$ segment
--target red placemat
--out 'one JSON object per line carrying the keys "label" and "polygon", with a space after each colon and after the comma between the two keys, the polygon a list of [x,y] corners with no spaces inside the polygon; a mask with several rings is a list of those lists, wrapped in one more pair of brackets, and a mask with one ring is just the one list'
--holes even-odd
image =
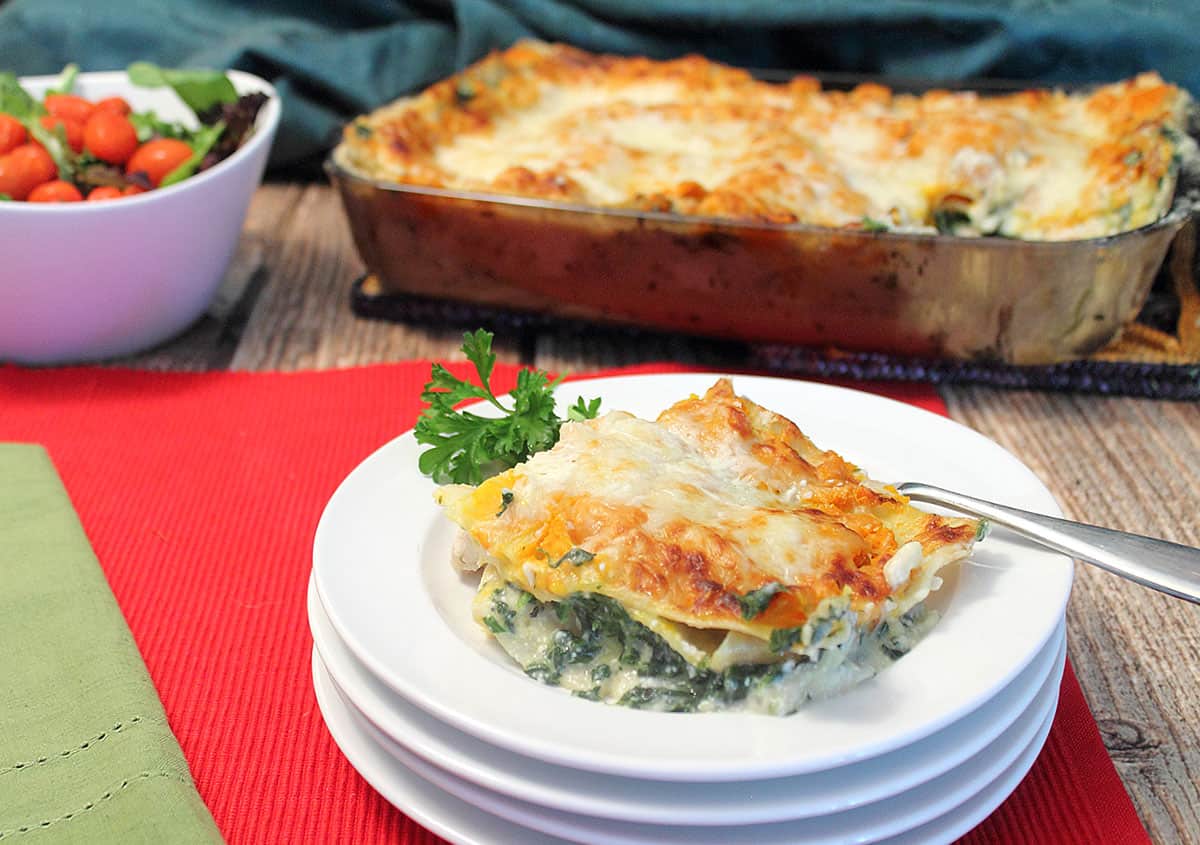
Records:
{"label": "red placemat", "polygon": [[[339,482],[372,451],[412,425],[419,408],[418,393],[430,370],[427,361],[337,371],[285,374],[170,374],[92,369],[29,370],[0,367],[0,440],[39,442],[48,447],[135,637],[205,800],[230,843],[282,842],[431,843],[440,841],[384,802],[348,765],[325,730],[312,692],[305,596],[313,534],[322,508]],[[1149,842],[1109,758],[1069,665],[1057,716],[1045,750],[1014,796],[963,841],[972,843]],[[876,387],[875,391],[945,414],[937,394],[923,384]],[[515,368],[500,366],[494,378],[505,390],[515,382]],[[680,371],[670,365],[619,372]]]}

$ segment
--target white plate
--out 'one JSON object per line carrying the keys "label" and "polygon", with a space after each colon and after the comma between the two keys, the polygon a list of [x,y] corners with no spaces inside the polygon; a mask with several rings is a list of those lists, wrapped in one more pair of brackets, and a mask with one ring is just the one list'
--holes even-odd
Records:
{"label": "white plate", "polygon": [[426,829],[456,845],[497,845],[501,843],[520,843],[524,845],[563,845],[564,840],[544,835],[512,824],[472,806],[437,788],[410,770],[372,741],[340,699],[331,681],[319,663],[319,656],[313,651],[313,683],[318,705],[330,734],[347,759],[363,778],[389,802]]}
{"label": "white plate", "polygon": [[[838,845],[845,842],[869,842],[907,831],[966,801],[1002,773],[1032,742],[1041,725],[1054,714],[1066,649],[1062,649],[1051,676],[1030,707],[991,744],[959,766],[930,781],[880,801],[845,811],[766,824],[737,823],[729,826],[649,825],[558,811],[496,793],[465,780],[445,768],[426,761],[379,732],[343,695],[342,701],[375,742],[407,767],[438,787],[479,808],[517,824],[546,834],[598,845],[806,845]],[[648,794],[653,797],[656,788],[648,787]]]}
{"label": "white plate", "polygon": [[1049,645],[1016,680],[979,709],[912,746],[847,766],[794,777],[717,784],[650,781],[604,775],[548,764],[484,743],[426,714],[375,680],[336,638],[310,584],[308,611],[315,646],[335,685],[352,706],[368,719],[381,733],[423,759],[477,785],[516,799],[567,812],[653,824],[724,825],[772,822],[826,814],[860,806],[896,794],[948,771],[983,749],[1024,713],[1040,690],[1050,684],[1056,691],[1061,674],[1060,653],[1065,647],[1063,631],[1056,634]]}
{"label": "white plate", "polygon": [[[578,829],[567,839],[549,835],[504,819],[460,799],[424,779],[377,743],[366,720],[357,715],[340,697],[314,651],[314,686],[318,703],[330,733],[351,764],[386,800],[432,831],[458,845],[479,845],[514,842],[536,845],[566,842],[626,842],[619,834],[630,826],[608,821],[599,822],[600,841],[580,837]],[[985,818],[1008,796],[1032,766],[1045,741],[1053,721],[1056,699],[1032,738],[1016,758],[993,779],[961,803],[941,802],[936,809],[942,814],[914,828],[899,831],[884,842],[931,844],[951,841]],[[793,845],[805,845],[809,841],[803,834],[810,821],[787,824],[736,828],[650,828],[647,843],[703,842],[701,835],[721,830],[729,834],[718,842],[734,844],[741,842],[759,844],[777,841]],[[842,829],[833,841],[844,843],[871,841]],[[763,838],[761,831],[779,827],[784,839]],[[685,832],[672,840],[663,836],[664,832]],[[564,816],[536,808],[534,812]]]}
{"label": "white plate", "polygon": [[[420,448],[409,432],[384,446],[353,471],[333,495],[318,525],[314,545],[314,577],[320,599],[341,639],[375,676],[430,714],[488,742],[556,764],[625,776],[688,781],[748,780],[810,772],[858,761],[910,744],[979,707],[1015,678],[1045,646],[1062,619],[1072,579],[1072,561],[996,531],[935,597],[944,618],[914,650],[876,678],[836,698],[811,704],[788,718],[731,713],[665,714],[608,706],[576,698],[528,679],[469,616],[473,584],[448,564],[453,530],[432,501],[433,484],[415,469]],[[793,419],[819,446],[836,449],[880,481],[920,480],[1038,512],[1060,514],[1052,496],[1031,471],[998,445],[950,420],[904,404],[857,391],[797,381],[738,376],[734,387],[755,401]],[[559,389],[568,402],[579,392],[603,397],[606,407],[652,417],[676,399],[706,390],[713,375],[662,375],[590,380]]]}

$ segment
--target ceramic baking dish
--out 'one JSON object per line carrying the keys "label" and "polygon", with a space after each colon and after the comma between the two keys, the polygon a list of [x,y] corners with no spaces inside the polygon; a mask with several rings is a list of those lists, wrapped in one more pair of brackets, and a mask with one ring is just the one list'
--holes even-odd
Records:
{"label": "ceramic baking dish", "polygon": [[359,254],[383,290],[741,340],[1031,364],[1053,363],[1083,357],[1109,343],[1137,314],[1172,241],[1192,207],[1184,198],[1160,221],[1133,231],[1091,240],[1047,242],[832,229],[807,225],[754,223],[649,212],[592,208],[513,196],[485,195],[375,181],[352,174],[331,159],[326,169],[340,194]]}
{"label": "ceramic baking dish", "polygon": [[[371,179],[343,165],[336,149],[325,167],[341,197],[356,245],[377,290],[546,314],[763,343],[1023,364],[1049,364],[1085,357],[1112,342],[1139,313],[1172,241],[1194,209],[1197,162],[1183,161],[1172,209],[1155,223],[1115,235],[1077,241],[1039,241],[763,222],[586,206],[513,195],[475,193]],[[896,91],[918,94],[937,85],[921,80],[879,80],[844,75],[817,77],[824,88],[847,88],[878,80]],[[998,93],[1022,89],[1023,83],[986,81],[949,86]],[[767,82],[790,78],[789,74],[754,71]]]}

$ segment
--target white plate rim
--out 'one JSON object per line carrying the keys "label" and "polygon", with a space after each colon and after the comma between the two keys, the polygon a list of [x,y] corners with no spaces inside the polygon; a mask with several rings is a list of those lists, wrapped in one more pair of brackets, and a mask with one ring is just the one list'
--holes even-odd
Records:
{"label": "white plate rim", "polygon": [[[965,806],[976,812],[981,795],[991,807],[976,822],[1002,803],[1036,761],[1053,725],[1058,705],[1058,688],[1024,716],[1018,728],[1023,741],[986,765],[987,774],[974,777],[983,783],[953,790],[950,797],[927,802],[902,820],[896,818],[852,831],[835,820],[835,832],[827,832],[818,839],[805,835],[804,825],[821,819],[768,825],[778,837],[774,837],[759,824],[721,828],[690,828],[686,826],[639,826],[551,811],[538,807],[517,807],[521,803],[483,790],[461,790],[464,782],[415,756],[382,744],[369,723],[338,691],[313,648],[313,681],[322,715],[331,734],[346,753],[338,733],[353,732],[355,738],[387,758],[382,767],[393,769],[393,778],[357,768],[363,761],[348,760],[390,802],[396,771],[419,778],[431,788],[522,832],[587,845],[658,845],[663,842],[735,842],[774,845],[830,845],[845,842],[891,841],[896,838],[918,842],[930,842],[925,830],[940,823],[968,829],[958,815]],[[444,819],[435,820],[443,830],[449,827]],[[1059,662],[1060,672],[1065,662],[1065,650]],[[896,802],[906,796],[902,794],[891,799]],[[407,813],[409,808],[395,804]]]}
{"label": "white plate rim", "polygon": [[[416,632],[436,637],[460,659],[470,662],[471,690],[481,682],[496,693],[488,701],[530,698],[532,704],[505,714],[507,723],[460,691],[456,699],[446,699],[447,687],[410,676],[414,668],[432,678],[430,667],[411,664],[398,673],[393,658],[383,659],[360,637],[363,614],[341,607],[336,559],[337,515],[372,491],[355,489],[402,457],[405,488],[429,493],[432,484],[415,473],[416,445],[409,431],[379,449],[351,472],[333,494],[323,513],[314,538],[314,570],[319,598],[341,640],[376,677],[429,713],[492,744],[553,763],[613,774],[657,779],[711,781],[744,780],[804,773],[866,759],[928,736],[976,707],[1012,680],[1047,642],[1065,610],[1074,566],[1067,557],[1022,546],[1019,564],[1004,571],[1010,579],[1037,560],[1036,591],[1026,596],[1042,603],[1034,627],[1001,639],[1010,652],[1000,669],[968,691],[936,699],[941,708],[898,731],[878,733],[886,729],[867,723],[853,733],[824,731],[816,736],[834,747],[797,749],[777,718],[743,717],[776,721],[775,737],[765,728],[753,755],[737,756],[744,731],[714,731],[706,724],[704,745],[687,741],[700,735],[682,719],[727,719],[731,714],[705,714],[699,717],[605,708],[606,712],[577,710],[582,705],[601,707],[559,694],[487,661],[438,628],[436,612],[405,595],[396,617],[423,619]],[[888,416],[892,424],[915,425],[943,447],[947,441],[969,442],[972,461],[987,454],[992,474],[999,472],[1020,489],[1011,497],[1005,488],[976,489],[988,480],[982,475],[965,491],[1055,515],[1061,512],[1048,490],[1025,465],[993,441],[947,418],[901,402],[850,389],[809,382],[750,376],[733,376],[738,391],[796,420],[806,433],[813,430],[814,419],[797,419],[796,408],[809,404],[839,407],[838,427],[869,414]],[[604,377],[577,385],[605,398],[609,409],[648,403],[647,395],[678,397],[705,390],[720,373]],[[587,717],[605,723],[605,743],[578,744],[581,736],[543,731],[543,727]],[[948,624],[947,617],[915,651],[868,685],[898,677]],[[665,755],[645,746],[646,736],[688,753]],[[820,446],[837,449],[853,459],[855,451],[827,438],[813,437]],[[543,707],[574,713],[571,718],[544,719]],[[523,725],[518,720],[532,708],[542,716]],[[1003,548],[1003,532],[994,532],[993,548]],[[862,686],[839,698],[841,708]],[[835,423],[824,415],[815,421],[829,427]],[[1028,601],[1020,618],[1030,624]],[[422,508],[416,497],[405,506]],[[725,736],[724,747],[711,740]]]}
{"label": "white plate rim", "polygon": [[[520,842],[524,845],[565,845],[564,840],[548,836],[517,826],[469,805],[433,786],[390,756],[351,721],[349,711],[342,706],[335,691],[325,684],[317,661],[320,657],[313,648],[312,683],[317,705],[326,729],[341,753],[360,776],[388,802],[411,819],[434,834],[456,845],[495,845],[499,842]],[[438,810],[448,810],[454,814],[451,819]]]}
{"label": "white plate rim", "polygon": [[[946,772],[990,744],[1031,705],[1046,684],[1065,645],[1065,622],[1042,654],[1013,683],[976,710],[913,746],[843,767],[804,775],[747,783],[690,783],[675,804],[662,804],[663,782],[655,783],[579,770],[572,770],[493,747],[449,725],[439,725],[457,737],[432,736],[421,723],[438,721],[373,679],[365,667],[353,665],[355,657],[337,640],[310,582],[308,613],[314,646],[330,679],[344,698],[383,735],[425,760],[490,791],[556,810],[648,824],[688,824],[694,826],[769,823],[851,809],[885,799]],[[873,769],[869,790],[862,789],[862,766]],[[899,775],[879,770],[890,764]],[[831,781],[822,791],[818,779]],[[454,740],[466,745],[456,749]]]}

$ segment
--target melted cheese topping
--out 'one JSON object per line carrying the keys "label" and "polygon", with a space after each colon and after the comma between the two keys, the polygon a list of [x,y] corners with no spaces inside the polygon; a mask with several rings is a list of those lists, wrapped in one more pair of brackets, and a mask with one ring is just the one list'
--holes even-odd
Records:
{"label": "melted cheese topping", "polygon": [[864,227],[1055,240],[1098,237],[1150,224],[1169,209],[1181,155],[1193,147],[1184,133],[1189,96],[1151,72],[1077,96],[1042,89],[989,98],[970,92],[931,91],[921,96],[898,95],[879,85],[863,85],[850,92],[824,91],[811,78],[799,77],[784,85],[759,82],[742,71],[692,56],[666,62],[592,54],[565,46],[523,41],[410,98],[403,99],[349,125],[335,156],[344,167],[367,176],[417,185],[703,216],[839,227]]}
{"label": "melted cheese topping", "polygon": [[[907,612],[937,586],[936,570],[967,556],[980,528],[975,520],[947,518],[919,511],[893,490],[874,483],[836,454],[818,449],[791,422],[735,394],[729,381],[722,379],[703,397],[692,397],[674,405],[653,422],[615,411],[595,420],[564,424],[558,444],[476,487],[453,485],[438,489],[438,500],[482,551],[458,550],[455,555],[468,567],[485,563],[504,580],[546,602],[592,592],[616,599],[634,619],[660,635],[689,662],[700,663],[717,656],[722,637],[703,637],[703,631],[738,632],[758,642],[758,653],[736,641],[738,658],[718,658],[721,663],[778,659],[784,651],[807,655]],[[766,652],[766,644],[781,630],[787,643]],[[505,490],[512,493],[508,506],[502,506]]]}

